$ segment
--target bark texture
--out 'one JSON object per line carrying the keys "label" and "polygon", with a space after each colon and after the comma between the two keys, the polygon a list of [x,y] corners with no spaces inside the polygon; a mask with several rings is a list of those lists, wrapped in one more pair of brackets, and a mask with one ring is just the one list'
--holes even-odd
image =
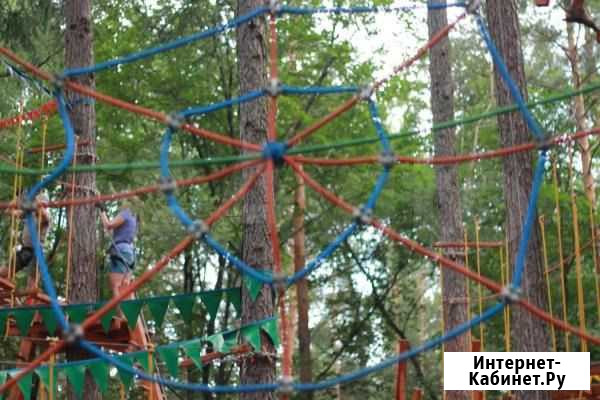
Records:
{"label": "bark texture", "polygon": [[[77,206],[73,208],[72,240],[72,262],[70,276],[68,301],[72,303],[96,302],[98,293],[96,257],[97,242],[96,227],[96,213],[94,204]],[[91,65],[93,61],[93,23],[91,17],[92,0],[66,0],[64,7],[66,28],[65,33],[65,67],[70,68]],[[81,146],[76,151],[76,161],[78,165],[95,163],[95,110],[93,102],[69,91],[68,99],[72,106],[69,113],[78,140],[85,140],[90,143],[86,146]],[[96,177],[94,172],[76,174],[75,181],[76,187],[75,198],[90,196],[89,190],[95,189]],[[100,399],[100,394],[92,377],[87,373],[83,398],[87,400]],[[80,84],[95,88],[94,75],[85,75],[74,79]],[[67,351],[68,358],[72,360],[86,358],[88,354],[82,353],[77,347]],[[75,395],[69,389],[69,399],[76,399]]]}
{"label": "bark texture", "polygon": [[[447,36],[429,52],[429,70],[431,78],[431,105],[434,124],[454,119],[454,85],[451,68],[450,40]],[[462,241],[464,236],[462,221],[460,196],[458,182],[458,174],[456,166],[441,166],[435,168],[437,189],[436,194],[440,233],[440,240],[452,242]],[[442,288],[444,328],[448,331],[468,321],[467,286],[466,279],[462,274],[449,270],[444,270],[442,277]],[[435,151],[435,156],[448,156],[455,155],[455,128],[433,132]],[[446,8],[428,10],[428,21],[429,37],[433,36],[448,23]],[[465,334],[445,343],[444,350],[450,352],[469,351],[469,334]],[[470,396],[467,391],[447,391],[445,397],[449,400],[467,400]],[[464,265],[464,256],[455,249],[451,249],[443,255]],[[446,0],[432,0],[431,4],[446,4]]]}
{"label": "bark texture", "polygon": [[[526,214],[532,181],[534,160],[533,153],[528,152],[508,156],[503,159],[504,185],[504,193],[507,217],[506,228],[509,244],[510,261],[513,268],[524,221]],[[527,99],[527,93],[517,7],[515,0],[488,0],[486,9],[491,35],[508,67],[509,72],[521,90],[523,97]],[[511,338],[513,345],[512,351],[549,351],[549,335],[545,324],[519,307],[511,307]],[[522,285],[522,296],[530,302],[543,309],[547,308],[547,294],[545,289],[543,265],[541,255],[539,226],[534,224],[528,248]],[[519,111],[499,116],[498,121],[502,146],[507,147],[532,140],[525,122]],[[506,106],[514,102],[495,67],[496,97],[498,106]],[[540,391],[516,392],[517,399],[550,399],[549,393]]]}
{"label": "bark texture", "polygon": [[[273,264],[272,245],[270,241],[266,217],[266,195],[264,173],[243,200],[242,223],[243,234],[242,245],[242,259],[252,267],[272,270]],[[240,93],[246,93],[266,86],[266,70],[267,54],[265,46],[266,40],[266,26],[264,18],[257,18],[237,28],[237,44],[240,84]],[[267,139],[267,103],[265,97],[240,105],[240,136],[243,141],[260,144],[264,144]],[[240,376],[242,384],[274,382],[275,378],[275,359],[269,356],[275,352],[267,336],[263,333],[262,340],[263,344],[262,353],[250,358],[244,358],[241,363]],[[274,311],[274,299],[270,286],[264,284],[258,298],[254,302],[243,284],[242,287],[242,324],[272,316]],[[238,0],[237,15],[243,15],[264,4],[264,0]],[[241,393],[240,398],[245,400],[274,399],[274,393]],[[245,180],[256,171],[255,169],[246,169],[243,175]]]}

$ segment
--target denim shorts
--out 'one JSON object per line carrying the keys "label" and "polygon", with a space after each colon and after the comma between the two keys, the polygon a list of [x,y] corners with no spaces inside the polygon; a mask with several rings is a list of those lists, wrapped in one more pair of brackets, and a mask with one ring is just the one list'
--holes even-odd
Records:
{"label": "denim shorts", "polygon": [[135,256],[134,249],[132,244],[124,243],[120,243],[113,246],[109,252],[109,265],[111,273],[127,274],[132,273],[135,262]]}

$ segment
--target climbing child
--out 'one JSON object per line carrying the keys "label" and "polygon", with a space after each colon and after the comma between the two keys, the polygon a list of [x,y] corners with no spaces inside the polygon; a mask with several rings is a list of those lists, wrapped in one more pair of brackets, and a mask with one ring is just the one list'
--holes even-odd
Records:
{"label": "climbing child", "polygon": [[[30,266],[35,259],[32,240],[27,224],[25,223],[21,234],[20,243],[18,244],[15,259],[15,270],[18,272]],[[39,238],[43,248],[48,232],[51,225],[51,216],[47,209],[42,207],[36,213],[36,220],[39,225]],[[20,209],[7,209],[5,212],[15,217],[24,218],[24,212]],[[36,203],[45,203],[49,201],[46,193],[40,192],[36,197]],[[35,285],[35,277],[33,273],[29,273],[27,288],[32,289]],[[4,278],[8,278],[9,266],[5,266],[0,269],[0,277]]]}
{"label": "climbing child", "polygon": [[137,233],[138,223],[137,219],[132,210],[129,202],[123,200],[118,214],[114,219],[109,220],[106,214],[106,208],[100,204],[96,206],[100,209],[100,215],[104,229],[108,231],[112,231],[112,238],[108,253],[109,280],[113,295],[118,295],[121,289],[129,284],[135,263],[135,255],[134,240]]}

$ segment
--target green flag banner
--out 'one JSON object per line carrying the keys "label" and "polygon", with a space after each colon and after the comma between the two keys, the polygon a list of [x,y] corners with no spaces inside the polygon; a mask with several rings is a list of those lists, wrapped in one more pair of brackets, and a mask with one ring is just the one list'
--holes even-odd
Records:
{"label": "green flag banner", "polygon": [[200,295],[200,298],[207,310],[212,320],[215,318],[221,301],[223,292],[221,291],[211,291]]}
{"label": "green flag banner", "polygon": [[74,392],[78,398],[81,398],[83,393],[86,369],[86,365],[82,364],[77,364],[62,368],[62,371],[68,380]]}
{"label": "green flag banner", "polygon": [[175,305],[180,312],[182,318],[185,323],[189,323],[192,319],[193,313],[193,308],[195,301],[194,297],[183,296],[181,297],[174,297],[173,301]]}
{"label": "green flag banner", "polygon": [[[209,336],[178,343],[174,343],[156,347],[156,354],[165,365],[170,375],[176,379],[179,374],[179,356],[181,351],[191,359],[198,368],[202,367],[203,344],[211,343],[214,352],[228,353],[238,343],[240,336],[250,343],[254,349],[262,348],[261,337],[261,331],[265,332],[276,347],[279,343],[277,319],[273,317],[244,326],[239,329],[218,333]],[[58,374],[67,378],[77,395],[81,394],[84,386],[86,369],[88,370],[102,393],[108,392],[109,384],[109,377],[110,365],[101,359],[92,359],[71,363],[55,364],[53,383],[56,389]],[[144,371],[149,371],[149,353],[144,351],[119,355],[118,359],[127,365],[133,366],[136,361]],[[47,389],[50,384],[50,371],[48,365],[36,368],[35,372]],[[31,373],[19,382],[19,387],[26,400],[30,399],[31,383]],[[133,382],[134,375],[118,368],[118,376],[126,389],[130,388]],[[0,371],[0,386],[7,376],[17,374],[18,370]],[[156,366],[156,360],[152,361]]]}
{"label": "green flag banner", "polygon": [[112,319],[116,314],[116,310],[114,307],[101,317],[100,321],[104,331],[107,335],[109,333]]}
{"label": "green flag banner", "polygon": [[108,389],[109,369],[109,365],[105,362],[101,360],[95,360],[86,365],[88,370],[95,381],[97,386],[102,394],[106,393]]}
{"label": "green flag banner", "polygon": [[[118,375],[125,388],[126,391],[128,391],[132,385],[134,376],[129,372],[118,368]],[[133,361],[129,355],[124,355],[117,357],[120,361],[127,365],[131,367],[133,366]]]}
{"label": "green flag banner", "polygon": [[157,330],[162,326],[164,319],[166,313],[169,305],[170,300],[167,298],[159,298],[161,299],[148,300],[146,301],[150,314],[156,325]]}
{"label": "green flag banner", "polygon": [[244,283],[253,301],[257,301],[256,300],[262,288],[263,284],[259,281],[247,275],[244,275],[243,280]]}
{"label": "green flag banner", "polygon": [[161,359],[165,362],[167,369],[172,377],[177,377],[179,373],[179,348],[177,347],[165,346],[161,346],[156,349],[158,354]]}
{"label": "green flag banner", "polygon": [[273,344],[276,348],[280,345],[279,333],[278,320],[276,319],[271,319],[267,321],[262,325],[262,329],[267,333],[271,340]]}
{"label": "green flag banner", "polygon": [[227,292],[227,297],[228,301],[232,304],[236,311],[238,316],[240,316],[242,312],[241,305],[241,291],[237,290],[233,291]]}
{"label": "green flag banner", "polygon": [[[46,390],[49,391],[51,390],[50,385],[50,368],[45,366],[46,367],[41,367],[36,369],[35,372],[38,377],[39,377],[40,381]],[[56,380],[54,377],[53,382],[53,392],[56,393]],[[57,396],[53,396],[54,399]]]}
{"label": "green flag banner", "polygon": [[12,314],[15,319],[17,327],[21,335],[22,336],[26,336],[29,331],[32,322],[36,312],[35,308],[22,308],[18,309],[13,309]]}
{"label": "green flag banner", "polygon": [[[234,288],[205,291],[171,296],[153,297],[123,301],[120,306],[127,319],[129,327],[133,329],[143,306],[147,305],[149,313],[158,328],[162,326],[167,311],[171,302],[179,309],[181,317],[185,323],[189,323],[193,315],[193,308],[198,299],[203,304],[211,318],[215,318],[220,306],[221,300],[226,299],[232,303],[239,315],[241,311],[241,297],[240,288]],[[0,310],[0,327],[4,327],[9,316],[13,316],[21,335],[26,336],[36,311],[40,313],[44,325],[49,335],[55,336],[58,325],[51,307],[44,305],[29,307],[22,307]],[[91,303],[89,304],[73,304],[63,306],[63,310],[71,322],[81,324],[90,313],[102,307],[105,303]],[[100,319],[104,332],[109,333],[112,319],[117,311],[113,308]],[[255,299],[262,286],[254,284],[252,292]]]}
{"label": "green flag banner", "polygon": [[9,313],[9,311],[7,310],[0,310],[0,332],[4,333],[5,332],[4,329],[6,329],[6,324],[8,319]]}
{"label": "green flag banner", "polygon": [[86,304],[80,305],[69,305],[63,308],[68,317],[71,323],[81,324],[85,319],[91,310],[91,306]]}
{"label": "green flag banner", "polygon": [[249,342],[255,351],[261,351],[261,344],[260,325],[251,325],[245,327],[241,329],[241,333],[245,340]]}
{"label": "green flag banner", "polygon": [[28,373],[20,379],[17,383],[17,385],[19,389],[23,395],[24,400],[30,400],[32,383],[32,373]]}
{"label": "green flag banner", "polygon": [[120,306],[121,310],[125,316],[127,320],[128,325],[131,330],[135,329],[137,322],[141,309],[144,304],[143,300],[133,300],[131,301],[122,302]]}
{"label": "green flag banner", "polygon": [[202,368],[203,363],[202,362],[201,352],[200,345],[200,341],[195,340],[185,343],[181,347],[189,358],[191,359],[198,368]]}
{"label": "green flag banner", "polygon": [[41,314],[42,320],[47,330],[50,335],[55,335],[57,326],[58,324],[52,309],[48,308],[43,308],[39,310],[40,314]]}

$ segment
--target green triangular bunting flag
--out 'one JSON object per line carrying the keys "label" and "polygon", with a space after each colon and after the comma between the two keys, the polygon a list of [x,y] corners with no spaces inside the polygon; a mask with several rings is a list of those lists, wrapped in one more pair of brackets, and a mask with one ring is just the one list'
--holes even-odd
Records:
{"label": "green triangular bunting flag", "polygon": [[[46,366],[35,369],[35,372],[38,376],[40,381],[43,385],[46,390],[50,390],[50,368]],[[54,385],[52,386],[56,387],[55,383],[56,379],[54,379]],[[53,396],[54,399],[57,396]]]}
{"label": "green triangular bunting flag", "polygon": [[30,400],[32,385],[32,373],[30,372],[20,379],[17,383],[17,385],[19,389],[23,395],[24,400]]}
{"label": "green triangular bunting flag", "polygon": [[159,299],[153,299],[146,302],[151,315],[156,325],[157,329],[161,327],[163,323],[165,315],[169,305],[169,298],[161,298]]}
{"label": "green triangular bunting flag", "polygon": [[6,380],[7,374],[6,372],[0,372],[0,385],[3,385],[4,384]]}
{"label": "green triangular bunting flag", "polygon": [[144,304],[144,302],[140,300],[130,300],[121,303],[120,307],[127,320],[129,328],[132,330],[135,328],[141,309]]}
{"label": "green triangular bunting flag", "polygon": [[195,297],[191,296],[180,296],[182,297],[177,297],[173,299],[175,305],[180,312],[182,318],[185,323],[189,323],[192,319],[193,309]]}
{"label": "green triangular bunting flag", "polygon": [[57,326],[57,321],[53,313],[52,309],[48,307],[48,308],[44,307],[39,310],[40,313],[44,324],[47,330],[49,335],[55,335]]}
{"label": "green triangular bunting flag", "polygon": [[64,373],[68,380],[74,392],[78,398],[81,398],[83,393],[85,377],[86,366],[81,364],[73,365],[62,368],[62,372]]}
{"label": "green triangular bunting flag", "polygon": [[178,347],[157,347],[157,351],[161,359],[165,362],[167,369],[172,377],[177,377],[179,372]]}
{"label": "green triangular bunting flag", "polygon": [[8,318],[9,312],[8,310],[0,310],[0,334],[3,335],[4,335],[6,327],[6,323]]}
{"label": "green triangular bunting flag", "polygon": [[74,305],[65,307],[65,312],[68,316],[71,323],[81,324],[85,319],[89,313],[90,307],[89,305]]}
{"label": "green triangular bunting flag", "polygon": [[20,309],[13,309],[12,314],[15,319],[17,326],[21,336],[26,336],[29,330],[36,311],[35,309],[25,308]]}
{"label": "green triangular bunting flag", "polygon": [[116,309],[112,308],[104,315],[100,319],[104,332],[107,333],[110,331],[111,322],[113,318],[116,314]]}
{"label": "green triangular bunting flag", "polygon": [[202,361],[200,351],[200,342],[196,340],[183,344],[181,347],[198,368],[202,368]]}
{"label": "green triangular bunting flag", "polygon": [[280,343],[279,336],[279,331],[278,326],[277,319],[271,319],[271,320],[264,322],[261,327],[267,333],[275,347],[278,347]]}
{"label": "green triangular bunting flag", "polygon": [[103,361],[95,361],[87,365],[88,370],[92,376],[95,381],[97,386],[102,393],[106,393],[108,389],[109,367],[107,363]]}
{"label": "green triangular bunting flag", "polygon": [[243,281],[253,301],[255,301],[262,288],[263,284],[250,276],[244,275]]}
{"label": "green triangular bunting flag", "polygon": [[[118,375],[126,390],[128,390],[131,386],[132,385],[134,376],[129,372],[118,368]],[[129,356],[119,356],[118,359],[127,365],[131,367],[133,367],[133,362]]]}
{"label": "green triangular bunting flag", "polygon": [[241,332],[244,338],[251,344],[255,351],[261,351],[260,329],[258,325],[252,325],[242,328]]}
{"label": "green triangular bunting flag", "polygon": [[218,352],[223,352],[223,348],[225,343],[225,341],[222,335],[223,334],[215,334],[208,337],[207,340],[211,343],[213,347],[213,351]]}
{"label": "green triangular bunting flag", "polygon": [[148,352],[139,352],[141,353],[135,355],[135,361],[136,361],[141,365],[141,369],[146,372],[150,371],[149,370],[149,358]]}
{"label": "green triangular bunting flag", "polygon": [[234,336],[226,338],[224,338],[224,344],[223,344],[221,352],[224,353],[229,353],[233,347],[237,346],[237,338],[234,334]]}
{"label": "green triangular bunting flag", "polygon": [[238,316],[241,315],[241,290],[237,289],[233,290],[232,290],[228,292],[227,297],[228,299],[234,307],[236,311]]}
{"label": "green triangular bunting flag", "polygon": [[221,291],[210,291],[212,292],[201,293],[200,298],[203,304],[206,308],[211,317],[211,320],[215,318],[220,304],[223,292]]}

